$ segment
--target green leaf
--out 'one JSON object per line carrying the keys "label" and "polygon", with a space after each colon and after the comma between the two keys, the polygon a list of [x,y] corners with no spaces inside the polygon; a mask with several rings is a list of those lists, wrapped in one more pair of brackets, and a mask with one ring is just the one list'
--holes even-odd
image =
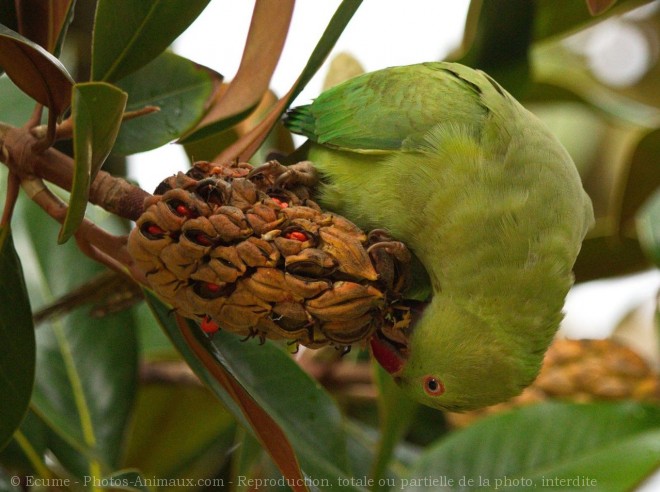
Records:
{"label": "green leaf", "polygon": [[[406,490],[415,490],[412,480],[432,477],[444,479],[444,489],[465,490],[504,488],[508,490],[528,490],[532,488],[579,489],[587,485],[604,491],[629,490],[660,465],[660,407],[627,402],[614,404],[593,404],[549,403],[531,406],[485,419],[461,431],[456,432],[425,451],[406,479]],[[578,484],[569,481],[577,478],[583,481]]]}
{"label": "green leaf", "polygon": [[8,444],[0,453],[0,463],[7,468],[25,474],[34,474],[43,475],[42,472],[45,467],[43,463],[47,447],[48,431],[46,426],[33,411],[28,409],[24,419]]}
{"label": "green leaf", "polygon": [[[232,476],[243,476],[248,479],[254,478],[255,472],[262,473],[261,468],[258,462],[263,456],[265,452],[260,444],[252,434],[240,428],[237,431],[236,442],[240,444],[232,456]],[[240,486],[234,487],[234,492],[241,492],[249,490],[247,484]]]}
{"label": "green leaf", "polygon": [[637,239],[607,234],[588,237],[582,244],[578,258],[574,266],[574,272],[577,282],[582,282],[638,272],[649,267],[649,260],[642,249]]}
{"label": "green leaf", "polygon": [[[213,88],[213,81],[208,69],[195,64],[189,60],[169,52],[165,52],[144,67],[119,81],[117,85],[129,94],[126,111],[136,111],[148,106],[158,106],[159,111],[129,120],[122,124],[113,152],[124,155],[147,151],[161,146],[178,138],[201,118],[205,110],[205,106]],[[221,76],[216,76],[214,80],[221,81]]]}
{"label": "green leaf", "polygon": [[[254,400],[281,428],[295,450],[302,469],[308,477],[327,480],[329,484],[336,485],[338,479],[351,476],[350,465],[347,461],[346,437],[339,411],[327,393],[300,368],[286,353],[270,341],[260,346],[256,340],[241,342],[240,337],[222,331],[215,334],[211,341],[194,323],[189,322],[197,343],[205,347],[208,352],[249,394]],[[204,367],[182,336],[170,313],[170,309],[151,294],[146,292],[146,297],[158,319],[184,358],[206,385],[224,402],[228,409],[244,427],[254,433],[242,412],[214,377]],[[343,490],[357,490],[347,485]]]}
{"label": "green leaf", "polygon": [[161,326],[174,346],[193,371],[208,388],[221,400],[225,407],[236,419],[239,424],[248,429],[251,428],[239,407],[225,390],[221,384],[206,370],[204,366],[196,357],[194,353],[186,343],[182,336],[176,323],[171,308],[158,299],[152,292],[145,290],[145,299],[154,316]]}
{"label": "green leaf", "polygon": [[88,166],[91,179],[93,180],[113,147],[120,126],[128,95],[117,87],[107,83],[89,82],[74,85],[72,115],[74,122],[74,149],[77,166],[82,161]]}
{"label": "green leaf", "polygon": [[660,186],[660,167],[657,159],[660,154],[660,129],[656,129],[643,137],[637,144],[627,167],[625,183],[622,187],[622,194],[620,204],[620,213],[618,219],[621,228],[625,228],[627,221],[633,219],[642,206],[647,200]]}
{"label": "green leaf", "polygon": [[217,158],[218,162],[231,161],[237,159],[246,161],[257,151],[285,110],[301,92],[323,63],[334,46],[339,37],[361,4],[363,0],[343,0],[334,14],[297,80],[285,96],[278,101],[264,118],[262,122],[221,153]]}
{"label": "green leaf", "polygon": [[255,339],[246,344],[237,336],[223,332],[215,335],[211,343],[217,359],[223,359],[236,378],[249,392],[256,402],[272,416],[285,432],[295,449],[304,471],[310,476],[316,478],[335,478],[348,471],[345,433],[342,425],[340,412],[327,393],[300,368],[284,351],[269,343],[260,346]]}
{"label": "green leaf", "polygon": [[343,0],[335,12],[299,77],[288,95],[287,100],[289,104],[297,97],[316,73],[325,60],[346,27],[362,3],[362,0]]}
{"label": "green leaf", "polygon": [[223,459],[229,459],[234,443],[235,421],[211,392],[195,380],[193,374],[182,372],[174,373],[174,368],[188,368],[181,360],[164,366],[164,374],[175,375],[168,380],[151,380],[150,375],[156,376],[159,364],[148,364],[143,374],[149,379],[140,388],[133,415],[129,441],[122,465],[139,469],[147,476],[170,478],[211,477],[223,464]]}
{"label": "green leaf", "polygon": [[646,95],[642,97],[629,94],[627,89],[609,86],[597,79],[584,60],[584,56],[569,49],[565,43],[551,42],[535,45],[532,54],[532,67],[535,79],[547,86],[555,86],[562,89],[564,93],[569,92],[573,93],[581,100],[616,118],[643,128],[654,128],[660,124],[660,110],[652,103],[658,92],[651,83],[651,88],[640,91]]}
{"label": "green leaf", "polygon": [[[80,475],[80,463],[85,467],[85,475],[100,476],[117,468],[122,451],[124,436],[134,399],[137,379],[137,345],[136,332],[131,311],[126,311],[98,319],[90,318],[86,310],[78,309],[69,315],[51,323],[42,325],[37,331],[37,361],[36,378],[31,407],[49,427],[51,434],[48,444],[57,461]],[[57,296],[70,290],[98,273],[102,268],[84,256],[72,242],[54,248],[58,225],[39,208],[29,201],[22,201],[17,208],[14,218],[23,228],[25,243],[21,251],[25,253],[30,265],[30,292],[37,300],[34,305],[47,303]],[[91,208],[90,215],[101,228],[117,230],[116,220]]]}
{"label": "green leaf", "polygon": [[74,122],[73,139],[75,166],[70,200],[65,220],[58,238],[60,244],[68,240],[80,225],[84,217],[89,195],[89,187],[111,150],[118,133],[128,95],[116,87],[106,83],[89,82],[75,85],[73,91],[72,117]]}
{"label": "green leaf", "polygon": [[[374,361],[372,365],[375,373],[378,390],[378,401],[380,436],[374,463],[370,476],[374,479],[376,484],[387,483],[387,476],[388,466],[395,448],[407,429],[418,405],[406,395],[402,391],[395,383],[390,375],[378,364]],[[379,485],[372,490],[387,490],[387,488]]]}
{"label": "green leaf", "polygon": [[146,361],[161,360],[171,360],[176,359],[180,356],[169,339],[155,319],[147,303],[141,302],[134,308],[135,316],[138,333],[139,344],[141,351],[141,358]]}
{"label": "green leaf", "polygon": [[131,0],[99,0],[95,17],[92,50],[92,65],[91,76],[92,80],[113,82],[120,79],[143,66],[163,52],[197,17],[206,6],[210,0],[142,0],[138,2]]}
{"label": "green leaf", "polygon": [[0,364],[0,392],[3,396],[0,400],[0,450],[5,446],[23,419],[27,410],[34,381],[35,367],[35,337],[30,304],[25,284],[21,263],[16,253],[9,226],[0,227]]}
{"label": "green leaf", "polygon": [[[619,0],[614,8],[609,9],[605,12],[601,10],[598,17],[593,17],[585,2],[573,0],[536,0],[537,13],[535,17],[534,34],[534,42],[576,31],[604,20],[614,15],[621,14],[645,4],[652,2],[654,0]],[[615,3],[611,0],[597,0],[601,3]],[[595,0],[587,0],[592,2]]]}
{"label": "green leaf", "polygon": [[[528,53],[532,39],[535,11],[535,3],[528,0],[510,0],[504,4],[499,2],[478,0],[471,2],[466,23],[466,31],[464,43],[469,49],[457,62],[483,70],[493,77],[508,91],[518,98],[525,92],[529,83],[530,73]],[[507,15],[502,15],[504,10]]]}
{"label": "green leaf", "polygon": [[15,32],[0,24],[0,64],[11,79],[19,88],[33,99],[47,107],[56,115],[60,115],[71,105],[71,91],[73,84],[73,79],[59,60],[35,43]]}
{"label": "green leaf", "polygon": [[642,209],[637,217],[637,229],[639,240],[649,259],[654,263],[656,267],[660,267],[660,189],[655,194]]}
{"label": "green leaf", "polygon": [[85,458],[88,474],[97,467],[101,470],[114,469],[117,465],[121,453],[124,430],[133,398],[137,365],[137,345],[133,331],[130,313],[109,316],[100,320],[92,320],[83,313],[77,312],[66,318],[66,324],[40,328],[38,332],[38,356],[41,364],[37,369],[37,379],[33,401],[36,410],[49,425],[71,448],[61,445],[51,449],[59,460],[67,464],[79,462],[81,457]]}

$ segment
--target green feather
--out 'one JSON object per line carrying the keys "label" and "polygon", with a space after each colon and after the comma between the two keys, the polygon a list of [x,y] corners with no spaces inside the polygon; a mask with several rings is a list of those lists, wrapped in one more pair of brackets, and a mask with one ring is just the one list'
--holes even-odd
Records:
{"label": "green feather", "polygon": [[[410,248],[429,275],[418,275],[415,293],[432,289],[432,300],[410,336],[410,355],[397,380],[414,399],[439,408],[459,410],[491,404],[514,396],[536,376],[545,351],[559,325],[564,298],[573,281],[571,271],[582,241],[593,220],[592,208],[571,158],[545,126],[486,74],[457,64],[441,62],[386,69],[354,78],[321,94],[313,103],[291,110],[285,124],[311,141],[309,157],[324,177],[319,200],[323,207],[344,215],[364,229],[384,228]],[[443,381],[446,391],[442,396],[428,396],[422,383],[429,374]]]}

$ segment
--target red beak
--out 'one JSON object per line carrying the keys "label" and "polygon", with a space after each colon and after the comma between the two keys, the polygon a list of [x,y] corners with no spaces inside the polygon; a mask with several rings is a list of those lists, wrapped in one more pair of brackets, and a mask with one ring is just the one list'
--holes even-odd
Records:
{"label": "red beak", "polygon": [[398,348],[392,343],[385,339],[380,337],[376,334],[370,338],[371,352],[373,356],[384,369],[393,376],[398,375],[402,370],[406,361]]}

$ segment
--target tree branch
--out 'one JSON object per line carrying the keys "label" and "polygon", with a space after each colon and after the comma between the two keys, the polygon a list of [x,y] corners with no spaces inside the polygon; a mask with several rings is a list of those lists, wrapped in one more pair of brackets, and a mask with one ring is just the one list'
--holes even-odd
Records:
{"label": "tree branch", "polygon": [[[53,148],[40,151],[39,146],[40,140],[27,129],[13,127],[0,122],[0,160],[6,164],[21,180],[36,177],[41,178],[66,190],[71,191],[74,169],[74,163],[73,159]],[[104,171],[99,171],[89,190],[89,201],[118,216],[135,221],[142,213],[144,200],[151,195],[147,192],[121,178],[115,177]]]}

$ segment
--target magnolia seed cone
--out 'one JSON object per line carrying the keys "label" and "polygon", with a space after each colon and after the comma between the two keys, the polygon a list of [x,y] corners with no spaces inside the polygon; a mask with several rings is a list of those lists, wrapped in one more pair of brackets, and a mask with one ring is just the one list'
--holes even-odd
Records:
{"label": "magnolia seed cone", "polygon": [[[163,181],[152,196],[145,201],[144,211],[129,236],[128,248],[137,265],[144,273],[153,291],[182,315],[199,321],[208,333],[220,328],[242,336],[285,340],[313,348],[329,345],[344,348],[366,339],[386,324],[401,324],[401,307],[393,308],[399,298],[394,286],[383,281],[377,270],[379,264],[367,252],[372,239],[343,217],[322,211],[310,197],[310,191],[306,186],[276,187],[273,173],[250,174],[252,166],[242,163],[224,167],[200,161],[186,174],[180,173]],[[385,257],[385,263],[390,265],[397,260]],[[378,248],[377,258],[383,259],[383,250]],[[395,285],[405,284],[397,279]]]}
{"label": "magnolia seed cone", "polygon": [[581,402],[631,400],[660,403],[660,377],[643,358],[626,346],[610,339],[598,340],[580,340],[558,339],[550,347],[546,354],[542,368],[535,382],[519,396],[507,402],[473,412],[448,414],[449,419],[455,426],[465,426],[482,416],[532,403],[555,399],[560,399]]}

